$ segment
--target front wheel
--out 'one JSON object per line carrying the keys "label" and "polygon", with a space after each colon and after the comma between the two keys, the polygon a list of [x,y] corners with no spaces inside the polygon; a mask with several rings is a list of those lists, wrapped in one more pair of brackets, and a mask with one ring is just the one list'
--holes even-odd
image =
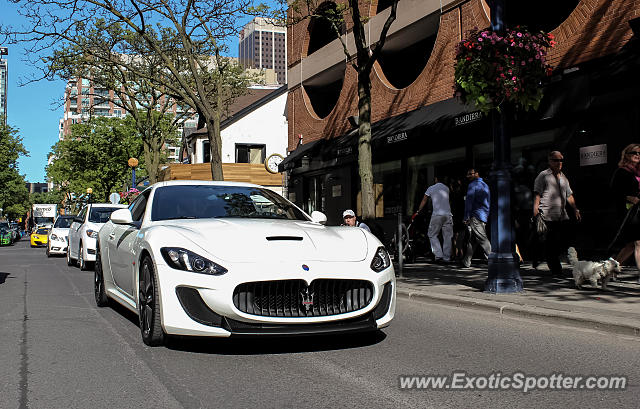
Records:
{"label": "front wheel", "polygon": [[142,263],[139,275],[139,298],[138,302],[139,322],[142,338],[144,343],[149,346],[163,345],[165,336],[161,326],[160,307],[159,303],[158,288],[152,261],[149,257],[145,257]]}
{"label": "front wheel", "polygon": [[106,294],[104,286],[104,279],[99,245],[96,249],[96,259],[94,271],[94,294],[97,307],[106,307],[109,303]]}
{"label": "front wheel", "polygon": [[71,259],[70,252],[70,246],[67,247],[66,256],[68,266],[73,266],[73,260]]}
{"label": "front wheel", "polygon": [[83,255],[83,247],[81,243],[78,252],[78,263],[81,271],[86,271],[87,269],[87,263]]}
{"label": "front wheel", "polygon": [[46,253],[46,255],[48,258],[51,257],[50,250],[49,246],[47,246]]}

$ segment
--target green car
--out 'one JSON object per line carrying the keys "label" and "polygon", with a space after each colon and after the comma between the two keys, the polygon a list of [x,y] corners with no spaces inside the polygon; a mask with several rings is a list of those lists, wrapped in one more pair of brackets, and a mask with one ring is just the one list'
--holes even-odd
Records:
{"label": "green car", "polygon": [[7,245],[11,245],[12,243],[12,235],[11,231],[5,228],[0,228],[0,245],[2,246]]}

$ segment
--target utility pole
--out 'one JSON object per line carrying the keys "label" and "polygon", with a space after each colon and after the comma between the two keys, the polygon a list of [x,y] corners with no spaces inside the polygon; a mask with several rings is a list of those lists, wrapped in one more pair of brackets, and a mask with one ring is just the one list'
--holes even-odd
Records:
{"label": "utility pole", "polygon": [[[494,109],[491,113],[492,132],[494,148],[494,160],[490,174],[491,186],[491,202],[490,209],[491,231],[491,242],[492,252],[489,257],[488,268],[488,277],[485,284],[485,291],[492,293],[511,293],[523,291],[523,286],[519,271],[518,263],[514,256],[515,246],[515,239],[513,234],[511,212],[511,150],[508,117],[513,111],[506,101],[500,112]],[[504,22],[506,0],[491,0],[491,27],[494,32],[503,33],[507,30]]]}

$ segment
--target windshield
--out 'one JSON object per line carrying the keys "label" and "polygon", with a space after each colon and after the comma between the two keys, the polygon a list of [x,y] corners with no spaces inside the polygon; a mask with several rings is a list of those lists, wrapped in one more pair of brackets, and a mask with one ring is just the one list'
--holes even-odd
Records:
{"label": "windshield", "polygon": [[41,235],[48,235],[49,230],[44,228],[41,228],[36,231],[36,234]]}
{"label": "windshield", "polygon": [[92,208],[90,212],[88,221],[95,223],[105,223],[109,220],[110,216],[113,211],[118,210],[118,208]]}
{"label": "windshield", "polygon": [[54,225],[55,228],[70,228],[70,227],[74,220],[73,217],[59,217],[56,221]]}
{"label": "windshield", "polygon": [[155,221],[173,219],[192,218],[196,219],[205,218],[222,218],[231,217],[299,220],[310,220],[298,209],[294,205],[270,190],[261,188],[236,186],[198,185],[163,186],[156,190],[153,201],[151,218]]}
{"label": "windshield", "polygon": [[53,218],[51,217],[34,217],[35,224],[37,225],[44,224],[53,223]]}

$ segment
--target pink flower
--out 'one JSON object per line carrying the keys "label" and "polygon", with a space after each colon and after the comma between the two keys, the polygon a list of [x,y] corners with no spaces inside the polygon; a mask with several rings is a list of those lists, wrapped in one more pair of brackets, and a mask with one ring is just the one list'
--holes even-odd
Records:
{"label": "pink flower", "polygon": [[523,43],[519,43],[518,45],[521,49],[524,45]]}
{"label": "pink flower", "polygon": [[517,35],[517,37],[522,37],[522,33],[519,32],[515,35]]}
{"label": "pink flower", "polygon": [[478,37],[477,41],[478,40],[480,42],[484,41],[483,40],[483,38],[482,37]]}
{"label": "pink flower", "polygon": [[517,79],[516,75],[515,77],[514,75],[511,79],[512,81],[516,81]]}
{"label": "pink flower", "polygon": [[521,63],[522,66],[526,65],[526,63],[527,62],[523,61]]}

